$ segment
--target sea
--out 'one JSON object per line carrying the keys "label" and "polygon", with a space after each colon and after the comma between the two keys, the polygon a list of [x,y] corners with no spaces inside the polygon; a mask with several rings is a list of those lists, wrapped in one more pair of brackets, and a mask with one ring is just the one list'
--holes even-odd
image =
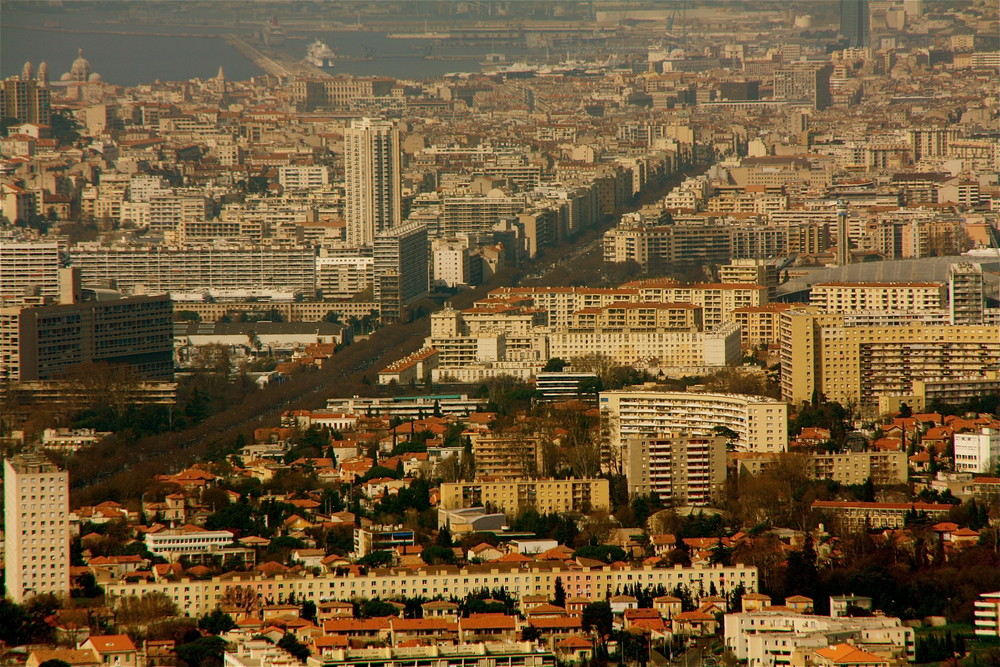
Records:
{"label": "sea", "polygon": [[[261,70],[217,35],[236,31],[232,22],[200,26],[126,21],[106,9],[68,12],[42,11],[12,2],[4,6],[4,19],[0,24],[0,78],[19,74],[25,61],[30,61],[36,69],[41,62],[47,62],[50,80],[57,80],[69,69],[80,48],[96,73],[107,83],[128,86],[157,81],[176,81],[214,77],[222,65],[229,81],[244,80],[262,74]],[[353,28],[344,30],[318,25],[314,34],[299,30],[287,37],[280,49],[294,57],[304,57],[307,46],[314,39],[323,39],[340,57],[331,73],[390,76],[399,79],[426,79],[454,72],[479,72],[484,49],[454,49],[431,45],[428,40],[391,38],[384,32]],[[250,16],[238,26],[245,33],[264,23],[266,17]]]}

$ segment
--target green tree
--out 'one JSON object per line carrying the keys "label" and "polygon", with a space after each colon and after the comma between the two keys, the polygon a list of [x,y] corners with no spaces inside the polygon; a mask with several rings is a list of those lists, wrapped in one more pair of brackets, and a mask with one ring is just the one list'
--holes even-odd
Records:
{"label": "green tree", "polygon": [[561,577],[557,577],[554,584],[553,602],[554,606],[565,607],[566,601],[566,594]]}
{"label": "green tree", "polygon": [[190,667],[215,667],[222,664],[226,645],[226,641],[216,636],[210,636],[199,638],[176,647],[177,658]]}
{"label": "green tree", "polygon": [[393,563],[394,557],[392,552],[385,550],[370,552],[357,561],[358,564],[370,567],[388,567]]}
{"label": "green tree", "polygon": [[277,646],[287,651],[299,660],[304,662],[311,654],[310,650],[303,644],[297,640],[293,634],[286,632],[277,643]]}
{"label": "green tree", "polygon": [[558,357],[554,357],[549,359],[543,368],[541,372],[556,372],[554,373],[562,372],[564,368],[568,365],[568,362]]}
{"label": "green tree", "polygon": [[605,601],[601,601],[588,604],[584,608],[581,620],[583,629],[587,631],[593,630],[601,637],[603,643],[604,638],[611,634],[613,625],[613,614],[609,603]]}
{"label": "green tree", "polygon": [[229,614],[224,612],[219,609],[215,609],[201,617],[198,624],[199,628],[212,635],[221,635],[236,627],[234,620]]}

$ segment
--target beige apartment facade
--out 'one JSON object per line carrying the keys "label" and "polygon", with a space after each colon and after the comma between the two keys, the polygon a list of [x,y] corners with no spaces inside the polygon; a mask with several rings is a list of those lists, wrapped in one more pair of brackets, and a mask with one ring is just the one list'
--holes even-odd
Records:
{"label": "beige apartment facade", "polygon": [[655,437],[670,433],[683,433],[695,436],[715,436],[722,427],[735,433],[734,445],[738,450],[775,453],[787,451],[787,403],[766,397],[736,394],[666,391],[653,386],[642,385],[615,391],[600,392],[600,407],[608,445],[612,451],[621,451],[626,440],[633,437]]}
{"label": "beige apartment facade", "polygon": [[537,564],[498,564],[470,565],[465,567],[439,566],[425,568],[372,570],[365,574],[285,574],[268,577],[250,573],[237,573],[201,580],[190,579],[128,582],[118,581],[105,584],[106,595],[111,599],[131,595],[140,596],[155,592],[164,594],[189,616],[201,616],[215,609],[230,588],[248,588],[263,597],[281,601],[293,594],[297,600],[345,600],[446,595],[463,597],[482,588],[504,588],[515,597],[551,593],[558,578],[568,596],[604,599],[629,582],[645,587],[662,585],[670,591],[680,584],[699,595],[709,591],[713,585],[722,596],[742,584],[747,592],[756,592],[758,587],[757,567],[741,565],[659,568],[651,566],[606,566],[595,568],[582,567],[575,563],[546,562]]}
{"label": "beige apartment facade", "polygon": [[930,282],[916,283],[912,282],[888,283],[820,283],[813,285],[810,291],[810,304],[830,313],[839,313],[863,311],[924,311],[941,309],[947,305],[947,286],[943,283]]}
{"label": "beige apartment facade", "polygon": [[630,496],[656,494],[661,501],[681,506],[707,506],[720,495],[726,476],[726,438],[720,435],[708,436],[695,436],[673,433],[650,438],[630,438],[625,441],[623,454],[624,466]]}
{"label": "beige apartment facade", "polygon": [[541,513],[587,512],[610,508],[609,482],[605,479],[512,479],[513,480],[445,483],[441,484],[441,508],[454,509],[481,506],[488,506],[510,515],[516,515],[531,508]]}
{"label": "beige apartment facade", "polygon": [[876,408],[879,395],[912,395],[915,382],[981,377],[1000,368],[1000,339],[996,327],[987,325],[950,326],[914,323],[892,326],[843,326],[843,315],[831,315],[795,309],[781,315],[781,382],[783,398],[794,404],[813,400],[814,395],[822,394],[826,399],[870,411]]}

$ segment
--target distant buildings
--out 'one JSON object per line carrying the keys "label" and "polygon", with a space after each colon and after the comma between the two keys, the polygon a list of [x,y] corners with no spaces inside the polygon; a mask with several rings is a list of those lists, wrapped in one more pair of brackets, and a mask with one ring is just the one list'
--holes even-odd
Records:
{"label": "distant buildings", "polygon": [[53,594],[61,598],[68,598],[70,587],[69,477],[67,473],[40,455],[24,454],[4,461],[4,539],[5,586],[7,595],[14,603],[22,604],[37,595]]}

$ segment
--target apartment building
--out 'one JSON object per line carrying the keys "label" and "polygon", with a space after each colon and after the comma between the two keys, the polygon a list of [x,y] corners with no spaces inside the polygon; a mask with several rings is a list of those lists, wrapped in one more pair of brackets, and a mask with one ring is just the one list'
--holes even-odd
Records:
{"label": "apartment building", "polygon": [[964,378],[986,378],[989,372],[1000,370],[1000,340],[995,327],[986,325],[968,325],[946,326],[911,323],[894,326],[845,326],[843,315],[815,313],[802,308],[781,313],[781,382],[783,399],[796,404],[813,399],[815,391],[821,393],[829,400],[861,406],[862,410],[874,410],[881,395],[908,395],[914,393],[914,382],[949,380]]}
{"label": "apartment building", "polygon": [[158,532],[147,532],[145,536],[145,546],[155,556],[160,556],[172,561],[184,556],[194,556],[208,554],[232,545],[235,536],[232,532],[225,530],[212,531],[192,526],[187,526],[179,528],[162,530]]}
{"label": "apartment building", "polygon": [[173,380],[173,304],[169,297],[160,295],[27,307],[0,308],[0,383],[59,379],[77,365],[92,362],[128,365],[146,380]]}
{"label": "apartment building", "polygon": [[577,564],[548,562],[539,564],[511,564],[493,563],[480,565],[423,567],[414,569],[393,569],[363,574],[328,573],[319,575],[288,573],[268,577],[253,573],[233,573],[201,580],[190,579],[129,582],[122,580],[107,583],[104,588],[109,599],[131,595],[141,596],[152,592],[163,593],[190,616],[201,616],[215,609],[230,588],[248,587],[264,598],[283,600],[293,594],[297,600],[311,600],[372,598],[453,596],[462,597],[486,587],[495,588],[503,587],[517,599],[527,595],[550,594],[559,578],[567,596],[604,599],[626,584],[633,583],[654,587],[661,585],[670,591],[679,585],[685,586],[696,595],[707,593],[713,587],[723,596],[741,583],[747,592],[756,592],[758,585],[757,567],[743,565],[660,568],[649,566],[621,566],[583,567]]}
{"label": "apartment building", "polygon": [[398,547],[411,546],[415,544],[414,531],[405,529],[402,525],[374,525],[364,528],[354,528],[354,558],[360,558],[377,551],[394,550]]}
{"label": "apartment building", "polygon": [[547,287],[505,287],[490,291],[490,300],[515,302],[547,311],[549,325],[555,327],[572,325],[574,314],[587,308],[603,308],[618,302],[642,303],[689,304],[702,308],[702,323],[705,328],[713,328],[724,322],[733,320],[732,311],[738,308],[768,304],[767,288],[759,285],[712,283],[683,284],[669,279],[656,278],[626,283],[617,288]]}
{"label": "apartment building", "polygon": [[324,165],[285,165],[278,168],[278,182],[284,188],[288,189],[303,190],[325,188],[330,184],[328,167]]}
{"label": "apartment building", "polygon": [[[163,232],[174,230],[183,223],[204,221],[212,217],[213,210],[212,199],[196,193],[171,193],[169,194],[154,194],[149,197],[149,227],[152,231]],[[121,219],[121,212],[119,208],[117,214],[112,212],[102,217]]]}
{"label": "apartment building", "polygon": [[[857,617],[832,617],[801,613],[785,609],[778,610],[762,609],[746,612],[726,614],[724,620],[724,639],[726,648],[733,652],[737,659],[751,667],[760,667],[811,663],[805,658],[817,649],[824,649],[837,642],[850,641],[858,650],[876,652],[878,664],[903,664],[915,658],[915,630],[904,625],[899,618],[883,616]],[[873,663],[836,662],[829,664],[866,665]]]}
{"label": "apartment building", "polygon": [[454,509],[486,506],[515,517],[530,508],[542,514],[571,512],[583,513],[610,508],[609,483],[606,479],[513,479],[501,481],[486,481],[446,483],[441,484],[441,508]]}
{"label": "apartment building", "polygon": [[817,283],[811,287],[809,304],[829,313],[841,313],[861,311],[918,311],[939,310],[947,305],[947,286],[942,283],[891,283],[863,282],[861,283]]}
{"label": "apartment building", "polygon": [[542,463],[542,446],[539,438],[504,433],[498,436],[490,436],[478,434],[470,436],[476,467],[476,477],[486,479],[496,478],[510,480],[535,477],[538,473]]}
{"label": "apartment building", "polygon": [[744,348],[775,345],[780,344],[780,314],[793,308],[794,304],[784,303],[771,303],[764,305],[733,309],[733,317],[741,332],[741,341]]}
{"label": "apartment building", "polygon": [[369,77],[338,76],[319,79],[296,79],[290,83],[291,100],[305,110],[320,107],[345,108],[360,100],[389,96],[395,83],[394,79],[382,77]]}
{"label": "apartment building", "polygon": [[812,476],[817,479],[828,479],[843,485],[855,485],[864,484],[869,478],[875,485],[890,485],[907,483],[908,475],[908,463],[905,451],[868,451],[864,452],[847,452],[836,454],[813,454],[808,458]]}
{"label": "apartment building", "polygon": [[[558,663],[552,651],[542,649],[535,642],[511,642],[487,641],[478,643],[461,643],[457,645],[438,643],[431,646],[410,646],[403,648],[358,648],[325,650],[315,660],[318,667],[367,667],[377,661],[397,667],[424,667],[435,664],[453,667],[482,667],[483,663],[508,667],[555,667]],[[241,667],[260,664],[255,660],[243,663],[232,661],[232,653],[227,653],[227,665]]]}
{"label": "apartment building", "polygon": [[69,474],[39,454],[21,454],[4,461],[4,553],[6,594],[14,603],[22,604],[36,595],[53,594],[61,598],[68,598],[70,590],[69,570],[70,566],[69,491]]}
{"label": "apartment building", "polygon": [[715,436],[721,427],[735,432],[734,445],[742,451],[773,453],[787,451],[787,404],[767,397],[734,394],[664,391],[654,386],[642,385],[616,391],[600,392],[600,407],[609,445],[613,451],[621,449],[629,437],[657,437],[670,433],[682,433],[700,437]]}
{"label": "apartment building", "polygon": [[526,209],[526,201],[524,197],[505,197],[501,191],[494,191],[485,196],[445,196],[441,202],[441,221],[438,233],[443,237],[474,233],[492,228],[500,220],[516,217]]}
{"label": "apartment building", "polygon": [[956,472],[985,473],[995,473],[1000,462],[1000,433],[997,429],[983,428],[979,433],[956,433],[953,440],[954,446],[954,464]]}
{"label": "apartment building", "polygon": [[316,258],[316,285],[318,290],[324,298],[349,298],[364,290],[374,282],[374,257],[365,255],[359,254],[348,256],[320,256]]}
{"label": "apartment building", "polygon": [[429,248],[426,226],[419,224],[410,224],[385,230],[374,237],[374,267],[373,272],[374,298],[379,307],[383,320],[393,320],[402,317],[405,307],[416,300],[427,295],[429,290]]}
{"label": "apartment building", "polygon": [[655,492],[661,501],[678,506],[706,506],[718,498],[726,479],[726,437],[721,435],[707,436],[692,436],[676,433],[651,437],[626,439],[622,458],[630,495],[648,495]]}
{"label": "apartment building", "polygon": [[980,594],[980,598],[974,602],[975,632],[976,636],[993,637],[1000,637],[1000,591]]}
{"label": "apartment building", "polygon": [[434,284],[443,285],[447,287],[459,287],[473,284],[469,237],[433,239],[431,248],[433,265],[432,278]]}
{"label": "apartment building", "polygon": [[459,417],[464,417],[483,408],[487,399],[471,398],[464,394],[431,395],[384,397],[331,398],[327,400],[327,409],[334,412],[361,414],[385,417],[397,416],[404,420],[424,418],[437,413]]}
{"label": "apartment building", "polygon": [[536,400],[541,403],[549,403],[572,400],[585,402],[589,404],[596,403],[597,397],[592,388],[598,384],[598,374],[590,372],[574,372],[567,370],[559,372],[539,372],[535,378],[535,390],[541,393],[541,397]]}
{"label": "apartment building", "polygon": [[21,240],[11,236],[2,236],[0,240],[0,303],[10,304],[23,301],[26,296],[58,298],[60,289],[60,269],[66,264],[65,247],[57,241],[43,241]]}
{"label": "apartment building", "polygon": [[632,303],[627,301],[613,303],[606,306],[591,307],[580,310],[571,315],[570,330],[583,329],[601,330],[605,329],[635,331],[649,330],[700,331],[703,323],[702,308],[686,303],[666,303],[646,302]]}
{"label": "apartment building", "polygon": [[83,282],[87,284],[115,284],[119,290],[131,294],[141,285],[148,293],[171,292],[198,292],[218,290],[246,293],[277,291],[301,292],[308,297],[314,297],[316,292],[316,254],[313,248],[280,245],[214,244],[175,246],[107,246],[94,243],[84,243],[73,246],[69,252],[72,266],[80,268]]}
{"label": "apartment building", "polygon": [[47,126],[51,124],[51,92],[40,67],[38,79],[32,77],[33,72],[28,64],[20,76],[12,76],[0,82],[0,110],[5,118],[13,118],[23,123],[31,123]]}
{"label": "apartment building", "polygon": [[951,323],[963,325],[983,323],[984,307],[984,286],[982,264],[968,262],[960,262],[949,266],[948,277],[948,295]]}
{"label": "apartment building", "polygon": [[639,302],[648,301],[670,303],[689,303],[702,308],[704,325],[708,330],[723,323],[733,321],[733,311],[738,308],[763,305],[768,303],[768,288],[761,285],[713,283],[680,284],[670,280],[654,278],[626,283],[620,286],[625,289],[637,289]]}
{"label": "apartment building", "polygon": [[709,331],[678,331],[664,328],[642,329],[619,328],[568,329],[554,330],[548,336],[549,356],[565,359],[572,359],[594,354],[604,355],[618,365],[639,365],[665,367],[720,367],[737,365],[741,357],[741,334],[739,326],[731,321],[720,325]]}
{"label": "apartment building", "polygon": [[353,246],[367,246],[372,244],[377,235],[387,232],[402,224],[401,159],[400,134],[392,122],[363,118],[355,121],[345,130],[344,141],[345,185],[346,203],[344,213],[348,243]]}
{"label": "apartment building", "polygon": [[751,285],[760,285],[768,288],[768,300],[774,299],[779,279],[777,266],[773,260],[748,258],[737,258],[719,267],[719,275],[721,283],[739,283]]}
{"label": "apartment building", "polygon": [[849,501],[817,501],[812,502],[811,509],[830,516],[845,531],[857,531],[871,529],[899,529],[905,526],[907,514],[924,514],[933,522],[939,521],[953,509],[953,505],[941,503],[892,503]]}

